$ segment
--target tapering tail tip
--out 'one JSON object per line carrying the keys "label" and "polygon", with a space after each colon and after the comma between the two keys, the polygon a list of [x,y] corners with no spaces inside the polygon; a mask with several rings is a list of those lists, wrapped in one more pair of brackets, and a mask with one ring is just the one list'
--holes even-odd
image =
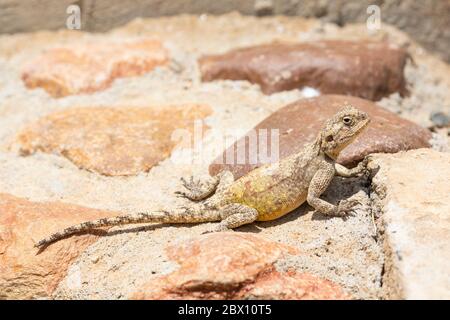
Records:
{"label": "tapering tail tip", "polygon": [[47,244],[47,242],[43,240],[42,240],[38,242],[36,242],[34,243],[34,247],[40,249]]}

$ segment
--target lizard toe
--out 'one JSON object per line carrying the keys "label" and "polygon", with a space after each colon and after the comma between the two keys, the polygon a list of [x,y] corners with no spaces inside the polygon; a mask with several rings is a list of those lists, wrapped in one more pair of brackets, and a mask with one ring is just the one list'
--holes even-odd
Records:
{"label": "lizard toe", "polygon": [[228,231],[233,231],[233,230],[228,228],[224,225],[220,223],[216,225],[213,227],[201,233],[204,234],[219,232]]}

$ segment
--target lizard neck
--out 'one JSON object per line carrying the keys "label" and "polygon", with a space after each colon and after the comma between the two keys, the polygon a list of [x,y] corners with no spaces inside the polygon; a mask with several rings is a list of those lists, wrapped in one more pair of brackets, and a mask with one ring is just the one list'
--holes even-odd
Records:
{"label": "lizard neck", "polygon": [[298,176],[302,177],[304,173],[304,168],[313,161],[319,158],[326,156],[322,149],[321,144],[321,138],[320,133],[317,138],[312,142],[305,145],[303,149],[299,152],[290,156],[288,162],[293,162],[293,167],[296,168],[294,176]]}
{"label": "lizard neck", "polygon": [[324,154],[325,154],[324,149],[323,151],[322,133],[319,133],[315,140],[312,144],[313,151],[315,155],[319,156],[321,153]]}
{"label": "lizard neck", "polygon": [[325,157],[331,159],[335,161],[338,157],[340,152],[340,148],[334,148],[332,149],[327,147],[327,142],[324,141],[322,131],[317,137],[314,143],[314,152],[318,155],[322,154]]}

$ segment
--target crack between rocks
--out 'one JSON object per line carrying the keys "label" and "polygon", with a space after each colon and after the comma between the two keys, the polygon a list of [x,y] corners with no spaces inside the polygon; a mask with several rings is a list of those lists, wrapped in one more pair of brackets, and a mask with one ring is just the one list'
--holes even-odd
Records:
{"label": "crack between rocks", "polygon": [[377,229],[374,239],[380,246],[383,257],[383,262],[381,266],[379,288],[380,288],[379,299],[383,300],[394,299],[401,299],[403,295],[393,257],[394,253],[393,253],[389,244],[389,240],[385,232],[383,205],[383,201],[386,196],[386,191],[384,185],[377,185],[373,180],[378,171],[368,177],[368,181],[369,187],[368,186],[369,209],[371,214],[374,218]]}

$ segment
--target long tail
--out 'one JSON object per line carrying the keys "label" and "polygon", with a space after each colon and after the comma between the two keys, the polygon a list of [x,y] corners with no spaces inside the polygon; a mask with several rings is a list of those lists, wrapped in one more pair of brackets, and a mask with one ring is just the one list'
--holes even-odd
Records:
{"label": "long tail", "polygon": [[139,213],[119,216],[90,221],[75,225],[53,234],[35,244],[35,247],[42,247],[59,240],[75,234],[84,232],[98,228],[108,226],[114,226],[141,223],[149,223],[153,222],[158,223],[194,223],[219,221],[221,220],[219,212],[216,210],[207,209],[201,206],[199,207],[189,208],[183,207],[173,211],[167,211],[163,210],[152,213]]}

